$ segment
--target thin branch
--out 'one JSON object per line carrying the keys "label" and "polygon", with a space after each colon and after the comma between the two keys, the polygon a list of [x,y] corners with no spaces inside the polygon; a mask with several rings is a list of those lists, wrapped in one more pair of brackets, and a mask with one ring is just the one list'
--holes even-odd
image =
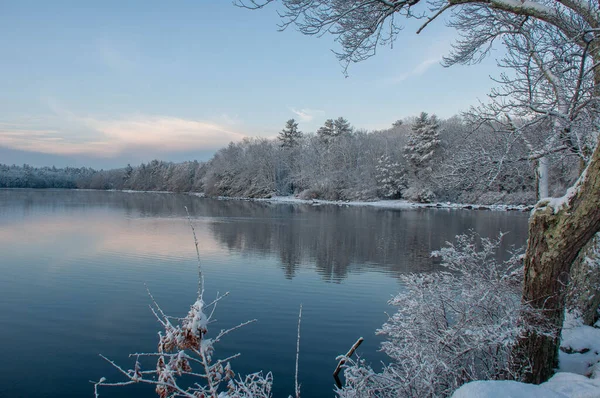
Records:
{"label": "thin branch", "polygon": [[296,398],[300,398],[300,386],[298,382],[299,361],[300,347],[300,332],[302,313],[302,304],[300,304],[300,307],[298,319],[297,344],[296,356],[295,369],[295,390]]}

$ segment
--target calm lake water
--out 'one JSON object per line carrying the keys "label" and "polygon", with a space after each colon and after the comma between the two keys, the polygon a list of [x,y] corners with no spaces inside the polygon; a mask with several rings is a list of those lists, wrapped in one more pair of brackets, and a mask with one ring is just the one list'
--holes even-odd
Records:
{"label": "calm lake water", "polygon": [[[387,210],[365,207],[313,206],[213,200],[175,194],[40,190],[0,190],[0,339],[4,358],[0,362],[0,397],[93,397],[90,381],[104,376],[113,381],[123,380],[98,354],[103,354],[129,369],[132,365],[127,353],[155,351],[159,326],[148,307],[145,283],[167,314],[183,317],[196,298],[197,272],[193,239],[183,207],[189,208],[200,244],[202,266],[205,274],[207,298],[229,291],[230,295],[219,304],[212,333],[252,318],[259,321],[233,333],[216,350],[217,357],[239,352],[243,355],[232,363],[234,371],[243,374],[261,370],[273,370],[275,398],[293,393],[298,308],[303,303],[301,348],[299,377],[304,397],[332,397],[335,356],[345,353],[360,335],[366,338],[359,352],[375,366],[386,357],[376,349],[382,340],[373,333],[386,320],[387,300],[402,289],[398,276],[410,272],[430,272],[440,267],[428,255],[458,234],[472,229],[484,236],[496,236],[499,231],[510,231],[503,241],[506,247],[525,244],[528,213],[451,210]],[[154,397],[151,387],[101,388],[101,397]]]}

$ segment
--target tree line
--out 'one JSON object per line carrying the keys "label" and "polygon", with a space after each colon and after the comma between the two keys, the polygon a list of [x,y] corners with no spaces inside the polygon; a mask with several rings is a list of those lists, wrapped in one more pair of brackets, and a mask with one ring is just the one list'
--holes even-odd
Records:
{"label": "tree line", "polygon": [[[295,119],[288,120],[276,139],[248,138],[221,149],[207,162],[192,161],[177,163],[154,160],[148,163],[109,170],[95,170],[88,168],[65,168],[0,165],[0,187],[101,189],[188,192],[202,192],[209,196],[263,198],[278,195],[295,195],[303,199],[352,200],[403,199],[418,202],[445,201],[490,204],[529,204],[535,202],[538,183],[536,160],[530,159],[532,137],[539,133],[536,126],[523,130],[519,137],[500,132],[497,124],[477,124],[466,115],[442,119],[424,112],[418,116],[396,121],[390,128],[376,131],[356,130],[346,118],[329,119],[315,132],[303,133]],[[560,196],[577,178],[579,158],[569,151],[547,154],[546,162],[549,192]]]}

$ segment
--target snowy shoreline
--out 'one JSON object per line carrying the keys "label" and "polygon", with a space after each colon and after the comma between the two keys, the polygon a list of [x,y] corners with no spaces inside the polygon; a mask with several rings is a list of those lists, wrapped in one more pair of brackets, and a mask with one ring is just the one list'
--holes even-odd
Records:
{"label": "snowy shoreline", "polygon": [[[351,206],[363,206],[374,207],[384,209],[417,209],[421,208],[444,209],[483,210],[494,211],[516,211],[527,212],[533,209],[534,205],[502,205],[498,204],[494,205],[468,204],[452,203],[448,202],[426,203],[417,203],[404,200],[389,200],[367,201],[336,201],[317,199],[306,200],[297,198],[293,196],[276,196],[269,198],[253,198],[231,197],[214,197],[214,199],[221,200],[236,200],[243,201],[262,202],[280,204],[306,204],[315,206],[324,205]],[[189,194],[195,196],[209,198],[202,193],[194,193],[190,192]]]}
{"label": "snowy shoreline", "polygon": [[514,205],[496,204],[492,205],[453,203],[449,202],[423,203],[417,203],[404,200],[351,201],[312,199],[307,200],[297,198],[293,196],[275,196],[268,198],[229,197],[223,196],[211,197],[199,192],[183,192],[143,190],[120,190],[112,189],[104,190],[100,189],[62,188],[0,188],[2,190],[27,190],[31,189],[52,190],[94,191],[136,193],[180,194],[189,195],[204,198],[228,201],[226,200],[239,201],[262,202],[278,204],[298,204],[318,206],[321,205],[354,206],[373,207],[384,209],[420,209],[424,208],[439,209],[485,210],[492,211],[512,211],[527,212],[532,210],[536,206],[532,205]]}

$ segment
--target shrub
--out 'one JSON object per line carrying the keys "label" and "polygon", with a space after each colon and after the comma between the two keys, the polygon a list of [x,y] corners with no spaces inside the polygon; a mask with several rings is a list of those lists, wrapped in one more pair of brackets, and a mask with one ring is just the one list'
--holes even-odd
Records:
{"label": "shrub", "polygon": [[521,321],[521,314],[526,311],[534,315],[532,310],[521,304],[522,256],[514,252],[507,261],[498,261],[498,252],[502,235],[495,241],[473,234],[456,236],[456,242],[431,254],[441,258],[444,271],[431,274],[410,274],[401,278],[405,289],[389,302],[398,311],[376,332],[387,337],[381,348],[392,360],[377,374],[363,359],[354,360],[348,359],[345,370],[346,386],[337,390],[338,396],[348,398],[374,396],[381,397],[441,397],[451,395],[454,390],[468,381],[486,379],[520,378],[515,374],[510,374],[510,353],[514,343],[527,329]]}

